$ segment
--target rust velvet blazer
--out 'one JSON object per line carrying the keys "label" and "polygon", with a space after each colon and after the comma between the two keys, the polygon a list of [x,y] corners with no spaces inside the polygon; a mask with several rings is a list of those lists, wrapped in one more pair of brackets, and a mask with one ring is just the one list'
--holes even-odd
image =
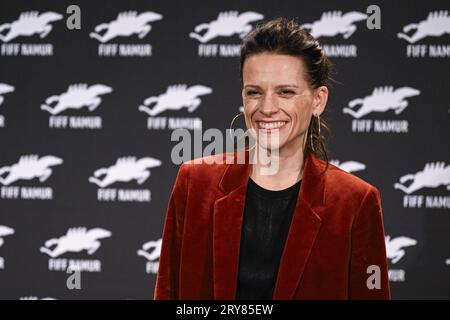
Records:
{"label": "rust velvet blazer", "polygon": [[[281,259],[273,295],[273,300],[298,299],[390,299],[390,295],[380,193],[377,188],[357,177],[331,164],[324,175],[319,175],[326,163],[310,153],[305,160],[301,188]],[[169,201],[163,230],[161,254],[154,292],[154,299],[213,300],[236,300],[237,277],[241,230],[247,185],[250,172],[249,151],[237,151],[245,154],[245,164],[225,163],[226,156],[236,159],[237,153],[224,153],[198,159],[205,160],[222,158],[223,164],[194,163],[199,160],[184,162],[179,168]],[[366,282],[373,272],[368,273],[367,268],[376,264],[379,268],[380,289],[368,289]]]}

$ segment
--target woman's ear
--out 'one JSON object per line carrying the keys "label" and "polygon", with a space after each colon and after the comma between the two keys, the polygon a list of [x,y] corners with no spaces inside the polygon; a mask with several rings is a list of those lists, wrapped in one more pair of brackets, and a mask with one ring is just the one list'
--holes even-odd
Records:
{"label": "woman's ear", "polygon": [[315,89],[313,113],[316,117],[317,116],[321,114],[325,108],[328,98],[328,88],[325,86],[321,86]]}

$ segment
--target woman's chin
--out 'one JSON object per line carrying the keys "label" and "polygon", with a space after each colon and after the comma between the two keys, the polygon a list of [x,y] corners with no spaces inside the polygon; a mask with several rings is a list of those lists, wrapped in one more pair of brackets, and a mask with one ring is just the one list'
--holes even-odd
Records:
{"label": "woman's chin", "polygon": [[274,141],[274,140],[269,138],[269,139],[262,138],[260,137],[258,144],[262,149],[270,150],[275,151],[273,150],[281,149],[283,146],[284,145],[283,140],[278,141]]}

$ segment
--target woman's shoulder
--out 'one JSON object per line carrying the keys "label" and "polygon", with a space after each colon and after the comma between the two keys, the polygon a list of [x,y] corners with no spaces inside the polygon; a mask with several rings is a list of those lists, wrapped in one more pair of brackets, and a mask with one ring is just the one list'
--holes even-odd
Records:
{"label": "woman's shoulder", "polygon": [[226,153],[223,153],[211,155],[200,157],[195,158],[191,160],[185,161],[181,164],[192,168],[195,165],[199,166],[199,168],[205,169],[213,167],[224,167],[235,155],[235,153],[228,152],[224,152]]}
{"label": "woman's shoulder", "polygon": [[205,181],[214,181],[215,178],[220,179],[227,165],[233,158],[235,154],[228,152],[212,155],[195,158],[194,159],[183,162],[180,167],[179,170],[188,175],[190,179],[199,179]]}

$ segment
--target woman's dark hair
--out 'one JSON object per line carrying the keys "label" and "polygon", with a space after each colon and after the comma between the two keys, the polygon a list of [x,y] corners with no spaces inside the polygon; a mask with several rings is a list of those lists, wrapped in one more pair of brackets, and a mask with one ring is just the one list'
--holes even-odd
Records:
{"label": "woman's dark hair", "polygon": [[[266,53],[285,54],[301,58],[307,70],[305,77],[311,88],[315,89],[321,86],[329,86],[331,81],[334,81],[331,77],[333,65],[324,52],[319,42],[311,36],[311,34],[300,26],[296,21],[281,17],[270,21],[258,23],[252,31],[244,38],[240,48],[241,57],[240,64],[240,77],[243,82],[243,68],[245,60],[252,55],[260,53]],[[318,118],[312,116],[307,134],[307,143],[305,144],[304,159],[311,153],[326,161],[326,167],[323,173],[328,169],[329,155],[326,146],[326,140],[330,134],[330,130],[329,126],[322,115],[320,121],[320,137],[318,133]],[[314,147],[314,151],[311,146],[311,141]]]}

